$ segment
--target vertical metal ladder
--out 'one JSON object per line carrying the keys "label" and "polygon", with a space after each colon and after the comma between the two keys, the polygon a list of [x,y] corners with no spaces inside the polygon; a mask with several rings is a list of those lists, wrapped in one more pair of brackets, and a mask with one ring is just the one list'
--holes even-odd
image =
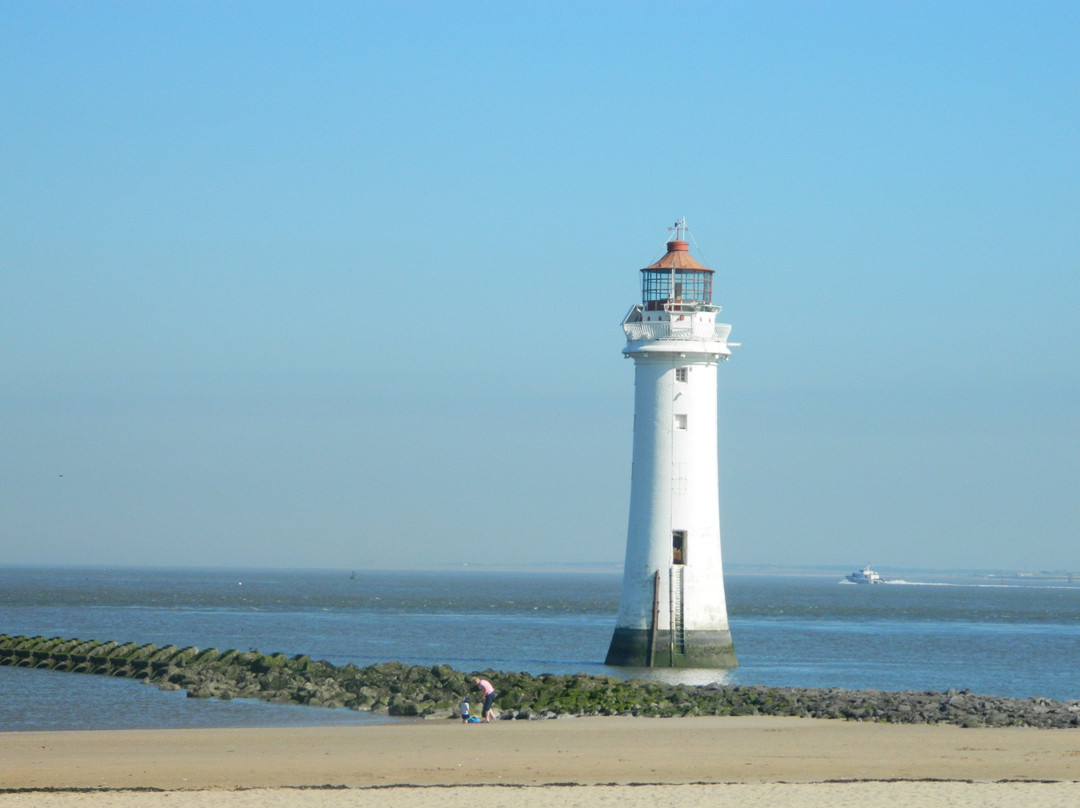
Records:
{"label": "vertical metal ladder", "polygon": [[670,650],[673,664],[675,655],[685,655],[685,638],[683,600],[683,589],[684,567],[677,565],[670,568],[670,584],[669,588],[671,640]]}

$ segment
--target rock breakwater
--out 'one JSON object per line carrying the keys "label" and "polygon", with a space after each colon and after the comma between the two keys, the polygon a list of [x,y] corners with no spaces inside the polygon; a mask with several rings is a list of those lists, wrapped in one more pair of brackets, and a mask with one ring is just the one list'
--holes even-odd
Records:
{"label": "rock breakwater", "polygon": [[[134,678],[167,690],[185,690],[190,698],[246,698],[330,708],[339,707],[401,716],[451,718],[460,699],[471,692],[472,675],[443,665],[420,667],[391,662],[362,667],[353,665],[337,666],[303,656],[169,646],[0,635],[0,665]],[[973,694],[967,690],[929,691],[890,691],[724,685],[686,686],[600,676],[480,672],[497,687],[500,719],[537,719],[593,715],[624,715],[666,717],[709,715],[771,715],[902,723],[945,723],[968,727],[1026,726],[1044,728],[1080,728],[1080,700],[1063,702],[1040,698],[1015,699]]]}

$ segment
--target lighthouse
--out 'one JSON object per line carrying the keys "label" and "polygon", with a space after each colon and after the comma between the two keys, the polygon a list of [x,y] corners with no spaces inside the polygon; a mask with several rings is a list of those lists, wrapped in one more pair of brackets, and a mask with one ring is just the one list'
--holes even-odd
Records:
{"label": "lighthouse", "polygon": [[635,364],[635,399],[630,508],[620,608],[605,664],[613,666],[729,668],[737,665],[729,627],[722,570],[719,513],[717,426],[717,369],[731,354],[727,339],[732,326],[716,321],[721,308],[712,303],[713,272],[690,256],[684,219],[678,220],[664,257],[641,270],[641,303],[632,307],[622,323],[627,342],[623,352]]}

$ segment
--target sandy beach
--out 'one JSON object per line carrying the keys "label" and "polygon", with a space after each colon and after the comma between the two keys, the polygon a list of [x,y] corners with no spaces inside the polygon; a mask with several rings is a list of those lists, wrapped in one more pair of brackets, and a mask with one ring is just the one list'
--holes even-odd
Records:
{"label": "sandy beach", "polygon": [[0,806],[210,806],[286,805],[331,808],[338,806],[481,806],[709,805],[736,801],[743,806],[881,805],[1080,806],[1080,731],[1021,729],[963,729],[951,726],[902,726],[792,718],[731,717],[678,719],[585,718],[467,725],[445,720],[358,727],[29,733],[0,733]]}

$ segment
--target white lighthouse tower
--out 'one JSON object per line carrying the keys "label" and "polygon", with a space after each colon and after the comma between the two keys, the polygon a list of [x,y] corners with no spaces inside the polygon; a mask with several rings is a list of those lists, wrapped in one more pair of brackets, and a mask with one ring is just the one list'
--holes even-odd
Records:
{"label": "white lighthouse tower", "polygon": [[717,434],[717,367],[731,355],[727,339],[732,326],[715,321],[721,307],[711,304],[713,272],[691,257],[685,237],[685,219],[675,223],[675,236],[662,259],[642,270],[642,303],[633,307],[622,322],[628,342],[622,353],[635,362],[635,406],[630,510],[621,601],[615,629],[605,664],[614,666],[727,668],[737,666],[727,615],[720,545]]}

